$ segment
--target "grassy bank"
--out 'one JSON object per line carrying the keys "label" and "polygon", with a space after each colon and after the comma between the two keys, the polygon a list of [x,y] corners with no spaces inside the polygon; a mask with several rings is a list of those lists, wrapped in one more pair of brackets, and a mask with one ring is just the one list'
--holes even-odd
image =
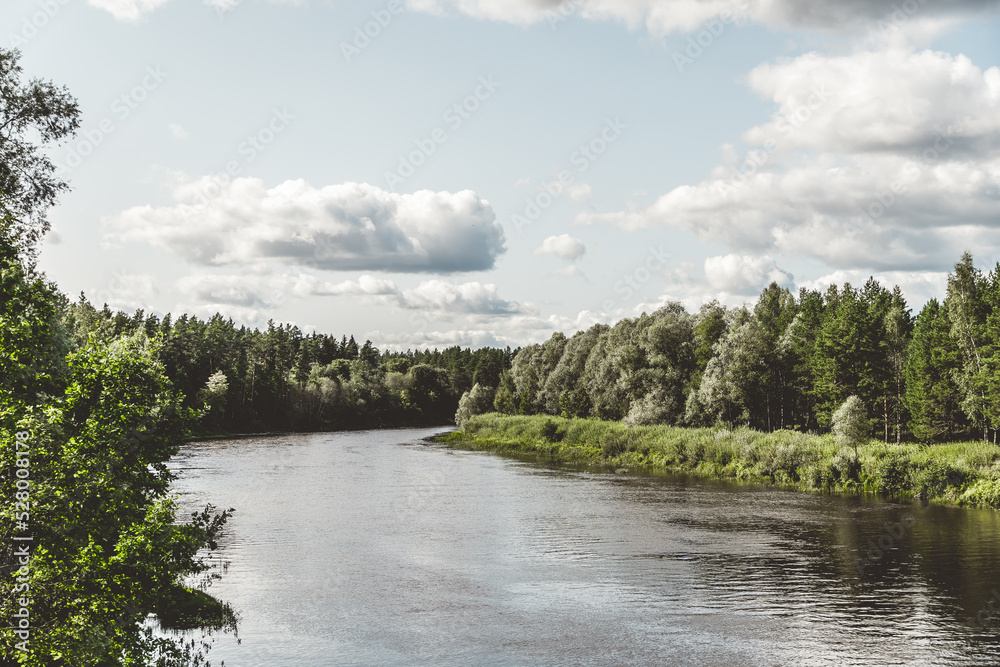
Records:
{"label": "grassy bank", "polygon": [[853,449],[839,448],[832,435],[809,435],[792,431],[764,433],[745,428],[683,428],[663,426],[626,427],[618,422],[538,416],[510,416],[487,414],[471,418],[464,430],[440,436],[437,441],[479,449],[536,454],[561,460],[610,465],[617,468],[643,468],[788,487],[808,491],[878,494],[901,499],[918,499],[948,504],[1000,509],[1000,447],[980,442],[961,442],[926,446],[917,444],[887,445],[875,441],[859,446],[856,458]]}

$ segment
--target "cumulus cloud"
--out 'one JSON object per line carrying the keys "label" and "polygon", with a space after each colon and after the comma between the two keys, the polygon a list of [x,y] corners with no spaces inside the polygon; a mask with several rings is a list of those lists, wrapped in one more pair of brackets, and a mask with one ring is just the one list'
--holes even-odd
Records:
{"label": "cumulus cloud", "polygon": [[405,332],[392,332],[374,331],[366,333],[365,338],[369,339],[381,349],[400,351],[408,349],[442,348],[454,346],[478,348],[483,346],[500,347],[510,346],[514,347],[546,341],[556,330],[570,335],[579,330],[586,329],[598,323],[612,323],[610,314],[598,311],[584,310],[573,316],[552,315],[544,318],[536,315],[518,315],[504,318],[502,329],[495,326],[445,330],[428,330],[417,327]]}
{"label": "cumulus cloud", "polygon": [[199,305],[232,305],[247,308],[273,308],[283,299],[284,290],[269,277],[234,275],[201,274],[183,277],[178,282],[179,289]]}
{"label": "cumulus cloud", "polygon": [[583,277],[583,271],[576,264],[572,264],[552,271],[550,275],[561,277]]}
{"label": "cumulus cloud", "polygon": [[151,12],[159,6],[164,4],[169,0],[89,0],[90,5],[107,11],[118,20],[128,22],[135,22],[145,13]]}
{"label": "cumulus cloud", "polygon": [[421,310],[429,313],[451,315],[501,315],[534,314],[535,308],[499,296],[497,286],[473,281],[457,284],[436,280],[426,280],[411,288],[401,288],[391,281],[364,274],[357,279],[333,283],[309,274],[279,274],[266,272],[256,274],[231,275],[215,274],[196,274],[182,278],[178,283],[178,287],[191,303],[203,310],[210,308],[226,310],[231,306],[259,311],[276,308],[292,298],[324,297],[367,297],[387,305],[394,305],[402,309]]}
{"label": "cumulus cloud", "polygon": [[705,275],[711,288],[731,294],[744,295],[755,295],[772,282],[787,286],[792,284],[793,276],[778,268],[774,260],[769,257],[752,257],[733,254],[723,256],[709,257],[704,260]]}
{"label": "cumulus cloud", "polygon": [[546,238],[539,247],[534,250],[534,254],[549,254],[570,261],[576,261],[585,254],[586,250],[585,244],[579,239],[573,237],[568,234],[557,235],[553,235]]}
{"label": "cumulus cloud", "polygon": [[159,291],[158,283],[154,275],[133,273],[125,270],[115,270],[106,284],[102,286],[87,288],[84,292],[88,300],[99,308],[105,304],[112,310],[130,312],[140,308],[148,312],[156,310],[152,304]]}
{"label": "cumulus cloud", "polygon": [[801,281],[798,286],[808,289],[823,292],[831,285],[842,287],[846,282],[855,287],[861,287],[872,277],[888,290],[898,285],[912,309],[917,310],[931,298],[943,299],[947,286],[948,271],[918,271],[914,272],[902,271],[889,271],[872,274],[857,270],[838,270],[811,280]]}
{"label": "cumulus cloud", "polygon": [[189,138],[189,133],[180,124],[174,123],[169,123],[168,128],[172,136],[177,139],[183,140]]}
{"label": "cumulus cloud", "polygon": [[[963,17],[995,11],[998,5],[997,0],[953,0],[947,3],[929,2],[925,0],[843,0],[839,2],[818,3],[810,0],[458,0],[405,0],[408,10],[438,15],[462,14],[480,19],[527,25],[544,22],[555,25],[573,16],[593,21],[613,21],[623,23],[631,29],[644,29],[655,35],[702,30],[706,22],[725,20],[748,20],[774,28],[803,28],[845,30],[867,27],[877,29],[880,21],[894,29],[901,27],[892,17],[899,12],[907,29],[915,25],[919,28],[954,17]],[[89,0],[91,5],[107,10],[120,20],[133,21],[169,0]],[[239,0],[204,0],[208,5],[224,9],[233,8]],[[305,5],[310,0],[271,0],[282,4]]]}
{"label": "cumulus cloud", "polygon": [[[741,254],[810,256],[840,267],[886,269],[939,269],[953,261],[965,247],[1000,248],[1000,234],[996,229],[1000,206],[1000,69],[979,70],[967,58],[926,51],[906,54],[890,49],[843,56],[807,55],[775,65],[759,67],[748,77],[752,87],[776,101],[777,111],[769,122],[747,131],[747,138],[757,145],[740,164],[732,147],[724,147],[724,160],[706,181],[674,188],[646,209],[577,216],[578,223],[609,223],[631,230],[667,225],[688,231],[703,241],[720,242]],[[883,109],[889,122],[879,119]]]}
{"label": "cumulus cloud", "polygon": [[[876,23],[881,20],[891,21],[892,14],[901,8],[899,0],[846,0],[839,2],[818,3],[810,0],[674,0],[547,0],[407,0],[409,9],[436,14],[460,13],[482,19],[508,22],[524,25],[547,21],[556,24],[572,14],[590,20],[612,20],[621,22],[633,29],[644,28],[655,35],[698,30],[708,21],[718,20],[720,16],[745,18],[770,27],[785,28],[854,29]],[[998,3],[994,0],[958,0],[947,3],[933,3],[926,0],[912,0],[916,6],[906,19],[924,21],[951,16],[962,16],[996,10]]]}
{"label": "cumulus cloud", "polygon": [[569,197],[575,201],[582,202],[588,201],[592,196],[592,190],[590,185],[581,183],[575,183],[567,186],[566,191]]}
{"label": "cumulus cloud", "polygon": [[313,276],[303,275],[295,281],[294,291],[297,295],[304,296],[394,296],[399,294],[399,288],[390,280],[379,279],[368,275],[363,275],[356,281],[349,280],[334,284],[322,281]]}
{"label": "cumulus cloud", "polygon": [[103,221],[108,242],[144,241],[172,252],[198,265],[243,265],[267,259],[330,270],[372,270],[445,273],[491,269],[504,248],[504,233],[489,203],[470,190],[453,193],[424,190],[409,194],[389,193],[373,185],[353,183],[316,188],[301,180],[290,180],[270,189],[256,178],[238,178],[220,189],[210,177],[178,183],[174,189],[175,206],[136,206]]}
{"label": "cumulus cloud", "polygon": [[993,154],[1000,145],[1000,68],[979,69],[968,57],[926,50],[919,52],[891,48],[877,51],[864,51],[842,56],[825,56],[813,52],[791,60],[757,66],[748,76],[749,86],[758,94],[775,102],[778,110],[771,121],[747,131],[745,138],[751,145],[764,146],[769,140],[781,151],[803,147],[823,151],[854,153],[891,151],[917,157],[946,137],[952,154],[972,153]]}
{"label": "cumulus cloud", "polygon": [[398,298],[400,307],[441,312],[472,314],[507,315],[528,312],[532,310],[515,301],[503,299],[498,296],[496,285],[473,282],[454,284],[439,280],[429,280],[421,283],[415,288],[402,291]]}

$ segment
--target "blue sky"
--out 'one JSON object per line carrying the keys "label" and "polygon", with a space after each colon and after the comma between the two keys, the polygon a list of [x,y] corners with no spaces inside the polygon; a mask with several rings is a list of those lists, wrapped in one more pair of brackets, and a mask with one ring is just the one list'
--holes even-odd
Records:
{"label": "blue sky", "polygon": [[581,0],[574,2],[459,0],[368,2],[232,0],[8,0],[0,11],[3,46],[21,48],[25,73],[65,84],[82,103],[82,131],[74,140],[49,152],[74,187],[48,215],[53,225],[39,264],[65,291],[122,309],[209,315],[217,311],[254,327],[273,319],[336,334],[350,333],[388,347],[520,344],[654,309],[669,299],[693,309],[714,298],[732,306],[750,302],[771,279],[793,288],[863,281],[870,275],[902,286],[914,308],[942,293],[947,269],[969,248],[983,267],[1000,260],[1000,17],[997,2],[848,2],[825,6],[798,0]]}

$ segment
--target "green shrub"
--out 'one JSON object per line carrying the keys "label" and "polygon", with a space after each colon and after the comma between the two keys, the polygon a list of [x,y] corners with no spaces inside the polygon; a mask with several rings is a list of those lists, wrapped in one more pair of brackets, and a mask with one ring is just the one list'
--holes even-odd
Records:
{"label": "green shrub", "polygon": [[850,449],[842,448],[837,453],[830,462],[828,466],[828,475],[832,481],[852,482],[857,483],[860,479],[861,466],[860,461]]}
{"label": "green shrub", "polygon": [[891,497],[898,497],[910,491],[912,487],[911,476],[912,463],[905,454],[894,452],[876,459],[873,478],[878,492]]}
{"label": "green shrub", "polygon": [[960,504],[979,507],[1000,509],[1000,479],[981,479],[968,489],[959,499]]}
{"label": "green shrub", "polygon": [[931,463],[926,467],[915,472],[913,478],[913,491],[919,498],[926,499],[943,495],[947,487],[960,487],[965,481],[965,472],[954,466],[944,463]]}
{"label": "green shrub", "polygon": [[554,443],[561,442],[564,438],[566,434],[565,430],[559,428],[555,421],[550,418],[543,423],[541,430],[541,437],[549,443]]}
{"label": "green shrub", "polygon": [[629,449],[627,437],[622,433],[612,430],[604,433],[601,439],[601,446],[605,457],[609,458],[613,458],[627,452]]}

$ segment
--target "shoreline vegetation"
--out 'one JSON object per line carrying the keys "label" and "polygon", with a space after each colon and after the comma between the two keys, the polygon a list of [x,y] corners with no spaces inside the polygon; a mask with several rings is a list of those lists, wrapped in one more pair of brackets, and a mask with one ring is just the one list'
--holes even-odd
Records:
{"label": "shoreline vegetation", "polygon": [[438,443],[500,453],[532,454],[559,461],[674,473],[809,492],[880,495],[885,498],[977,508],[1000,509],[1000,447],[980,441],[928,445],[912,443],[889,444],[870,439],[854,449],[838,445],[833,434],[815,435],[789,430],[762,432],[745,427],[729,428],[721,426],[696,428],[661,425],[627,426],[619,422],[540,415],[516,416],[491,413],[472,416],[462,429],[431,438]]}

